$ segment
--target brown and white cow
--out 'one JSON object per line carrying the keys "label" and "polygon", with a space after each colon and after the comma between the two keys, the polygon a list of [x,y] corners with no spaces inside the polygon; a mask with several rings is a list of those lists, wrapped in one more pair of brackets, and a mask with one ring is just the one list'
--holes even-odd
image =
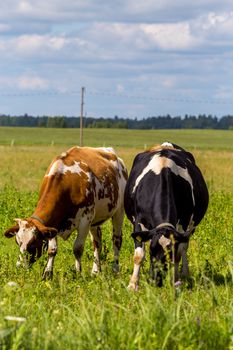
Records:
{"label": "brown and white cow", "polygon": [[57,250],[57,235],[66,240],[76,228],[78,234],[73,247],[76,270],[81,272],[81,261],[85,240],[89,231],[93,242],[94,250],[94,261],[92,273],[98,273],[100,269],[101,231],[100,225],[108,219],[112,217],[113,231],[112,237],[114,254],[114,271],[119,272],[119,256],[122,240],[122,226],[124,214],[123,198],[127,177],[127,171],[123,162],[116,154],[112,148],[73,147],[54,159],[46,171],[40,190],[38,203],[34,212],[28,219],[16,219],[17,224],[5,232],[6,237],[15,237],[20,249],[19,259],[16,265],[21,265],[22,262],[31,264],[42,255],[44,247],[48,246],[48,260],[42,278],[52,277],[54,260]]}

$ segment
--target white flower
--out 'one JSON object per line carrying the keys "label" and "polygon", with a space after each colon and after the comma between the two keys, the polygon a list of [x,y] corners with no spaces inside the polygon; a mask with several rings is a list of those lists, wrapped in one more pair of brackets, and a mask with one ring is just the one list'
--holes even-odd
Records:
{"label": "white flower", "polygon": [[25,322],[26,320],[26,318],[25,317],[21,317],[8,315],[4,317],[5,320],[10,321],[21,322]]}

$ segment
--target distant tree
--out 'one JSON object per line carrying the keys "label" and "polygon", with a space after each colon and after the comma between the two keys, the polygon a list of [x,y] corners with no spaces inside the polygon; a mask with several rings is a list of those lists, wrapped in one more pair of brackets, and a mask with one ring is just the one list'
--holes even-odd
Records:
{"label": "distant tree", "polygon": [[[169,114],[165,116],[154,116],[141,119],[134,118],[134,119],[114,117],[115,118],[99,118],[87,117],[83,118],[83,125],[87,128],[117,128],[140,129],[179,129],[183,128],[190,129],[194,128],[197,129],[226,129],[233,130],[233,116],[229,115],[224,116],[218,119],[216,116],[201,114],[197,116],[193,115],[185,115],[183,119],[181,116],[171,117]],[[0,115],[0,126],[17,126],[63,128],[80,128],[80,117],[53,116],[55,117],[47,116],[39,116],[35,117],[25,114],[21,116]]]}
{"label": "distant tree", "polygon": [[64,124],[64,119],[63,117],[59,117],[55,116],[56,117],[48,117],[47,122],[47,127],[50,128],[63,128],[65,123]]}
{"label": "distant tree", "polygon": [[226,115],[228,116],[224,116],[219,120],[218,124],[218,128],[221,129],[231,129],[232,131],[233,125],[233,116]]}

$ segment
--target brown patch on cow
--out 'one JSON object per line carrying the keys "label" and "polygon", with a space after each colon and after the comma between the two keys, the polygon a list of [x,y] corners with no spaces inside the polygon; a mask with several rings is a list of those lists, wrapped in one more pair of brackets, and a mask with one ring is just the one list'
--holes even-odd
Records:
{"label": "brown patch on cow", "polygon": [[159,158],[160,162],[161,168],[165,168],[167,166],[168,162],[168,158],[166,157],[161,157]]}
{"label": "brown patch on cow", "polygon": [[10,238],[14,236],[15,236],[16,232],[18,232],[19,228],[19,227],[18,223],[17,225],[15,225],[7,229],[4,233],[5,237]]}
{"label": "brown patch on cow", "polygon": [[157,151],[162,149],[162,146],[158,144],[156,145],[154,145],[150,147],[150,148],[146,151],[151,152]]}
{"label": "brown patch on cow", "polygon": [[35,226],[37,227],[37,223],[39,225],[41,225],[38,221],[32,218],[26,218],[28,219],[23,219],[27,221],[26,227],[29,228],[31,228]]}
{"label": "brown patch on cow", "polygon": [[159,151],[165,149],[178,150],[171,146],[163,146],[159,144],[157,144],[152,146],[146,151],[150,152],[154,152]]}
{"label": "brown patch on cow", "polygon": [[135,255],[134,258],[134,262],[136,265],[140,265],[142,261],[142,257],[139,255]]}

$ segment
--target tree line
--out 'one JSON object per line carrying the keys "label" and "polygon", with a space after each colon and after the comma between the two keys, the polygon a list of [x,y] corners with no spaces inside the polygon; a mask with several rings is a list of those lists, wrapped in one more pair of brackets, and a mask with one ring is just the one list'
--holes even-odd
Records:
{"label": "tree line", "polygon": [[[156,116],[139,119],[120,118],[116,116],[113,118],[99,118],[87,117],[83,118],[83,125],[87,128],[114,128],[137,129],[218,129],[233,130],[233,116],[228,115],[218,118],[215,116],[202,114],[204,115],[190,115],[171,117],[170,115],[162,116]],[[31,116],[26,114],[18,116],[0,115],[0,126],[35,127],[58,128],[80,128],[80,117],[54,116]]]}

